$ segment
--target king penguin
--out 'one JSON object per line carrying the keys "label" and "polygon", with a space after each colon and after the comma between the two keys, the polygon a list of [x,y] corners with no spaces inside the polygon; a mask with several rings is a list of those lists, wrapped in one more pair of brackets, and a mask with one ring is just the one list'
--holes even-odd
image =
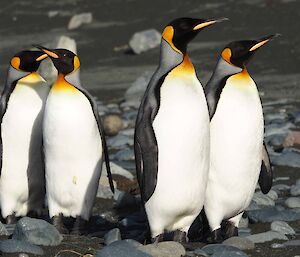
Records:
{"label": "king penguin", "polygon": [[197,77],[194,67],[187,54],[187,45],[203,28],[224,20],[208,20],[188,18],[178,18],[166,26],[162,34],[160,62],[158,67],[150,81],[140,105],[136,122],[134,147],[135,151],[137,176],[145,209],[149,222],[152,240],[156,242],[162,241],[164,232],[174,232],[174,241],[187,241],[187,231],[195,218],[201,210],[203,205],[209,165],[209,115],[203,88]]}
{"label": "king penguin", "polygon": [[103,160],[103,153],[111,188],[114,191],[110,169],[108,154],[105,138],[96,103],[91,96],[81,85],[79,78],[79,72],[80,62],[78,56],[66,49],[56,49],[52,50],[41,46],[36,46],[41,50],[45,52],[51,59],[58,72],[58,76],[49,93],[46,104],[43,125],[46,182],[47,200],[49,209],[49,213],[53,223],[61,233],[69,233],[68,229],[65,227],[63,217],[72,217],[76,219],[71,233],[78,234],[85,233],[87,221],[89,220],[99,184]]}
{"label": "king penguin", "polygon": [[10,62],[6,83],[1,98],[0,112],[1,124],[1,138],[0,143],[1,147],[0,172],[0,197],[2,217],[6,219],[6,223],[10,224],[16,222],[16,217],[28,215],[36,215],[40,214],[43,207],[45,196],[44,162],[42,151],[42,121],[44,108],[49,89],[44,79],[36,72],[39,67],[41,61],[48,56],[40,51],[22,51],[14,56]]}
{"label": "king penguin", "polygon": [[[264,194],[271,189],[273,175],[266,147],[263,142],[264,130],[264,122],[262,106],[257,87],[247,70],[246,64],[257,50],[271,40],[273,35],[257,40],[249,40],[230,42],[223,50],[213,74],[205,88],[205,94],[207,99],[211,121],[210,128],[210,167],[204,206],[205,211],[212,234],[210,240],[215,243],[238,234],[238,225],[244,211],[250,203],[258,181]],[[222,220],[225,225],[221,227]]]}

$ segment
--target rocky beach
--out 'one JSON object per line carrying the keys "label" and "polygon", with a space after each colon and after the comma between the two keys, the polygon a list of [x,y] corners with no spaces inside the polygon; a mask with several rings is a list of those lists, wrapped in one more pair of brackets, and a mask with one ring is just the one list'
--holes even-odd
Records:
{"label": "rocky beach", "polygon": [[[37,0],[23,1],[11,0],[0,7],[0,84],[4,85],[7,66],[11,56],[22,49],[31,48],[31,44],[39,44],[51,47],[65,47],[77,52],[81,61],[80,79],[83,85],[97,100],[99,112],[104,123],[116,192],[111,194],[104,167],[90,224],[88,234],[83,236],[60,235],[50,223],[45,210],[44,219],[21,218],[16,225],[5,225],[0,222],[0,256],[33,256],[62,257],[66,256],[131,257],[174,257],[187,256],[192,257],[203,256],[224,257],[251,256],[256,257],[273,256],[300,257],[300,75],[299,71],[300,63],[299,11],[300,3],[294,0],[197,1],[193,0],[181,1],[170,1],[106,0],[101,1],[67,0],[63,1]],[[277,33],[283,34],[254,57],[248,68],[250,74],[257,83],[263,105],[265,121],[265,140],[274,170],[273,187],[267,195],[262,194],[258,185],[251,203],[243,217],[239,229],[239,237],[233,237],[220,244],[208,245],[195,239],[184,245],[173,242],[164,242],[157,245],[143,245],[146,239],[148,227],[145,215],[142,209],[135,171],[133,145],[134,125],[141,98],[158,62],[159,48],[159,33],[170,20],[182,16],[213,18],[228,17],[230,20],[200,34],[190,45],[190,57],[196,68],[199,80],[205,85],[214,67],[218,54],[227,42],[237,39],[256,38],[266,35]],[[54,81],[56,74],[47,62],[40,70],[49,83]]]}

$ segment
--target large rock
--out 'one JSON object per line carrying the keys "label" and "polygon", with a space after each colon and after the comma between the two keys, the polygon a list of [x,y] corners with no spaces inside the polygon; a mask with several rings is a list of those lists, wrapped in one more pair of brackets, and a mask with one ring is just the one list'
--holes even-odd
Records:
{"label": "large rock", "polygon": [[74,15],[70,20],[68,25],[68,29],[71,30],[76,29],[82,25],[83,24],[87,24],[91,23],[93,18],[92,13],[82,13],[80,14]]}
{"label": "large rock", "polygon": [[143,246],[138,247],[138,249],[154,257],[179,257],[184,256],[186,252],[184,247],[179,243],[171,241],[167,242],[163,242],[156,244],[151,244]]}
{"label": "large rock", "polygon": [[232,237],[224,241],[223,242],[224,245],[227,245],[236,247],[241,250],[251,250],[255,248],[255,244],[250,240],[248,238],[238,237]]}
{"label": "large rock", "polygon": [[153,76],[153,72],[151,71],[146,71],[132,83],[132,84],[126,91],[125,96],[124,94],[126,102],[132,101],[136,101],[139,106],[141,99],[144,94],[152,76]]}
{"label": "large rock", "polygon": [[271,223],[271,230],[274,231],[278,232],[282,234],[289,235],[294,235],[295,233],[294,229],[291,227],[290,227],[288,223],[281,221],[275,221]]}
{"label": "large rock", "polygon": [[44,253],[43,249],[41,247],[33,245],[25,241],[21,241],[13,239],[10,239],[6,240],[1,240],[0,243],[0,254],[1,252],[6,253],[28,253],[36,255],[43,255]]}
{"label": "large rock", "polygon": [[63,238],[54,226],[47,222],[43,220],[39,219],[35,219],[27,217],[23,217],[25,218],[20,219],[17,224],[15,230],[13,234],[13,239],[26,241],[33,244],[47,246],[55,246],[60,244],[63,239]]}
{"label": "large rock", "polygon": [[122,128],[123,128],[123,122],[119,115],[115,114],[108,114],[110,115],[106,115],[103,119],[103,125],[105,133],[108,136],[113,136],[117,135]]}
{"label": "large rock", "polygon": [[256,223],[260,222],[261,223],[276,221],[278,220],[283,221],[295,221],[299,219],[300,219],[300,209],[286,209],[280,210],[276,208],[272,208],[264,209],[247,211],[248,216],[250,221]]}
{"label": "large rock", "polygon": [[[122,176],[127,178],[131,180],[135,179],[134,178],[133,174],[128,171],[124,169],[120,166],[112,162],[110,162],[110,166],[112,174],[114,174]],[[105,163],[103,163],[102,174],[102,176],[107,176],[107,172],[106,168]]]}
{"label": "large rock", "polygon": [[288,238],[283,234],[273,231],[267,231],[269,232],[265,232],[251,235],[247,237],[250,240],[255,243],[262,243],[275,240],[275,239],[282,240],[288,240]]}
{"label": "large rock", "polygon": [[300,208],[300,197],[292,197],[288,198],[285,202],[285,205],[290,208]]}
{"label": "large rock", "polygon": [[247,255],[239,249],[235,247],[227,245],[221,244],[214,244],[210,245],[206,245],[201,249],[210,255],[211,255],[214,257],[247,257]]}
{"label": "large rock", "polygon": [[0,222],[0,236],[4,236],[2,235],[7,236],[9,235],[9,234],[7,230],[4,225]]}
{"label": "large rock", "polygon": [[132,50],[135,54],[139,54],[146,51],[159,46],[161,41],[161,35],[157,30],[153,29],[148,29],[150,30],[139,31],[141,32],[136,32],[132,37],[129,42],[129,45]]}
{"label": "large rock", "polygon": [[148,254],[139,250],[138,248],[142,245],[137,242],[133,240],[121,240],[123,241],[118,241],[114,242],[100,250],[96,252],[96,257],[146,257],[150,257],[152,256]]}

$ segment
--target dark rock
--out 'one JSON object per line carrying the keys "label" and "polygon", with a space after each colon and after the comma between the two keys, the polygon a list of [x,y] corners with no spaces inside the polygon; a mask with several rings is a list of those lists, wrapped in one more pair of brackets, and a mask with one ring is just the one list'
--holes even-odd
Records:
{"label": "dark rock", "polygon": [[156,244],[151,244],[143,246],[138,247],[138,249],[144,252],[149,254],[150,256],[157,257],[179,257],[184,256],[186,252],[184,247],[179,243],[171,241],[167,241],[169,242],[163,242]]}
{"label": "dark rock", "polygon": [[265,232],[251,235],[247,237],[247,238],[255,243],[262,243],[275,240],[275,239],[282,240],[288,240],[288,238],[283,234],[273,231],[267,231],[269,232]]}
{"label": "dark rock", "polygon": [[9,240],[4,240],[0,241],[0,252],[7,253],[29,253],[37,255],[43,255],[44,253],[43,249],[41,247],[33,245],[25,241],[21,241],[13,239],[7,239]]}
{"label": "dark rock", "polygon": [[294,235],[295,233],[294,229],[293,228],[289,226],[289,224],[283,221],[275,221],[271,223],[271,230],[274,231],[278,232],[282,234],[289,235]]}
{"label": "dark rock", "polygon": [[231,237],[223,242],[224,246],[225,245],[233,246],[241,250],[251,250],[255,248],[255,244],[250,240],[246,238],[238,237]]}
{"label": "dark rock", "polygon": [[288,198],[285,202],[285,205],[290,208],[300,208],[300,197],[292,197]]}
{"label": "dark rock", "polygon": [[20,219],[17,224],[15,230],[13,234],[13,239],[27,241],[30,243],[38,245],[51,246],[55,246],[60,244],[63,239],[63,238],[54,226],[47,222],[43,220],[39,219],[35,219],[27,217],[23,217],[25,218]]}
{"label": "dark rock", "polygon": [[141,32],[136,32],[132,37],[129,42],[129,45],[133,52],[137,54],[139,54],[148,50],[159,46],[161,41],[161,35],[157,30],[153,29],[148,29],[150,30],[139,31]]}
{"label": "dark rock", "polygon": [[214,257],[247,257],[247,255],[239,249],[235,247],[221,244],[211,244],[213,245],[208,245],[203,247],[202,250],[211,255]]}
{"label": "dark rock", "polygon": [[121,240],[121,234],[119,229],[118,228],[114,228],[104,235],[104,243],[105,245],[109,245],[114,242],[117,241]]}
{"label": "dark rock", "polygon": [[113,136],[117,135],[122,128],[123,128],[123,122],[119,115],[115,114],[108,114],[110,115],[106,115],[103,119],[103,125],[105,133],[108,136]]}
{"label": "dark rock", "polygon": [[132,242],[123,240],[122,241],[118,241],[114,242],[100,250],[96,252],[96,257],[117,257],[115,256],[122,257],[150,257],[152,256],[148,254],[141,251],[137,249],[138,245],[142,245],[137,242],[134,245]]}
{"label": "dark rock", "polygon": [[285,221],[294,221],[300,219],[300,210],[298,209],[291,209],[277,210],[279,209],[272,207],[274,208],[272,208],[257,210],[248,211],[247,213],[250,221],[254,223],[262,222],[261,223],[276,221],[278,220]]}
{"label": "dark rock", "polygon": [[294,123],[300,123],[300,112],[298,111],[293,113],[292,114],[292,115],[294,119]]}
{"label": "dark rock", "polygon": [[118,191],[120,190],[116,191],[114,195],[114,199],[116,200],[115,207],[116,208],[120,208],[129,207],[138,206],[140,203],[140,199],[139,199],[133,195],[129,193],[122,191]]}

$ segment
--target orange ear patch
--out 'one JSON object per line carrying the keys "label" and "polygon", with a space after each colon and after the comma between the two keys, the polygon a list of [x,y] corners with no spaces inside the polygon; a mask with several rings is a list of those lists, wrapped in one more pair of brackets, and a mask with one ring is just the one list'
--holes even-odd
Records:
{"label": "orange ear patch", "polygon": [[76,55],[74,58],[74,64],[73,62],[74,67],[74,71],[78,69],[80,66],[80,62],[78,57]]}
{"label": "orange ear patch", "polygon": [[10,63],[11,63],[11,66],[16,69],[19,70],[20,63],[21,61],[19,57],[13,57]]}
{"label": "orange ear patch", "polygon": [[183,53],[177,48],[175,46],[173,42],[174,30],[175,29],[171,26],[167,26],[164,30],[162,34],[163,39],[165,39],[172,48],[172,49],[181,54]]}
{"label": "orange ear patch", "polygon": [[230,48],[226,48],[222,51],[221,55],[223,59],[227,62],[231,64],[230,57],[231,59],[232,53]]}

